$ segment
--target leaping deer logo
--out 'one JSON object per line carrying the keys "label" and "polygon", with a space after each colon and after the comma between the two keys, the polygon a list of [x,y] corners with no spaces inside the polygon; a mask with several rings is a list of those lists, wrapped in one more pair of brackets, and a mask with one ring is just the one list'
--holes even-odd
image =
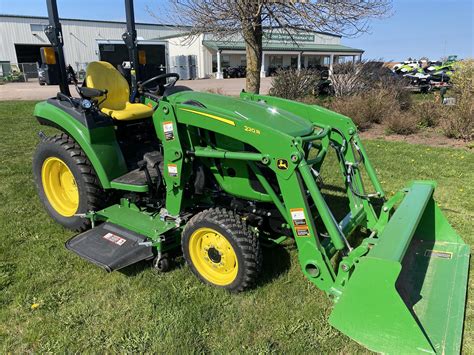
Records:
{"label": "leaping deer logo", "polygon": [[278,159],[277,162],[277,168],[281,170],[287,170],[288,168],[288,161],[284,159]]}

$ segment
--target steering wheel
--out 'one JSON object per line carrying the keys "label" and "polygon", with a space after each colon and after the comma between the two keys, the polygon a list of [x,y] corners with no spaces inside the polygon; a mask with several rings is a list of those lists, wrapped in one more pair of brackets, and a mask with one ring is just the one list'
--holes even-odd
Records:
{"label": "steering wheel", "polygon": [[[139,84],[141,89],[143,89],[146,91],[161,95],[163,94],[165,89],[168,88],[173,87],[179,79],[180,78],[179,74],[175,73],[164,73],[166,74],[161,74],[151,78]],[[151,86],[150,84],[157,81],[161,79],[165,79],[168,78],[174,78],[176,79],[164,85],[160,83],[159,84],[153,87],[149,87]]]}

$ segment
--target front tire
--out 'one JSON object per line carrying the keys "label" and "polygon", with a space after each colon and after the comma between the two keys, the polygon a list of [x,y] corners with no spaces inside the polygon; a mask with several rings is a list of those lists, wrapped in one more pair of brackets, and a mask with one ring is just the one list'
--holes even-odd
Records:
{"label": "front tire", "polygon": [[70,137],[64,133],[44,139],[38,146],[33,159],[33,174],[39,198],[47,212],[55,221],[67,228],[78,232],[83,231],[91,225],[88,218],[82,218],[77,215],[101,209],[106,199],[106,195],[89,160],[78,144]]}
{"label": "front tire", "polygon": [[182,236],[182,247],[184,258],[192,271],[202,282],[234,292],[240,292],[253,286],[261,268],[261,249],[256,235],[250,231],[244,220],[237,214],[232,211],[221,208],[213,208],[201,212],[196,215],[187,223]]}

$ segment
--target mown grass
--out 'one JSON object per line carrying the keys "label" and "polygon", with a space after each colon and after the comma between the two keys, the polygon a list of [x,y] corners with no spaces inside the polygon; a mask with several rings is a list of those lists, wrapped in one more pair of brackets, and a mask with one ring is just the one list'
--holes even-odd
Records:
{"label": "mown grass", "polygon": [[[41,129],[32,116],[34,102],[0,102],[0,352],[135,352],[212,352],[221,353],[236,352],[261,353],[274,352],[297,353],[363,353],[367,351],[331,327],[327,321],[332,305],[325,295],[304,278],[297,263],[297,251],[291,242],[284,248],[265,250],[263,274],[256,288],[243,294],[233,295],[201,284],[181,261],[169,274],[156,275],[145,262],[109,275],[67,251],[63,245],[73,234],[52,222],[39,204],[32,181],[31,158],[38,140],[36,134]],[[436,179],[439,184],[435,195],[442,209],[455,228],[471,246],[474,242],[473,222],[474,212],[474,154],[469,151],[380,141],[367,141],[366,147],[382,182],[389,194],[404,186],[410,179]],[[473,323],[474,303],[469,296],[465,326],[464,353],[474,353]],[[338,169],[327,168],[324,174],[325,181],[332,184],[336,181]],[[472,294],[473,286],[471,276],[469,289]],[[337,200],[337,196],[330,197],[329,203]]]}

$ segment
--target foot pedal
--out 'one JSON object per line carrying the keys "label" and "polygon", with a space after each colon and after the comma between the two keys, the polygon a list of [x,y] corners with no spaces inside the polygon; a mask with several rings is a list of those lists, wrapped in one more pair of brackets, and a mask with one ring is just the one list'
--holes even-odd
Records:
{"label": "foot pedal", "polygon": [[141,244],[147,241],[146,237],[111,223],[106,222],[87,231],[75,236],[67,241],[65,245],[67,249],[77,254],[81,257],[103,268],[109,272],[120,269],[145,259],[149,259],[154,256],[151,246]]}

